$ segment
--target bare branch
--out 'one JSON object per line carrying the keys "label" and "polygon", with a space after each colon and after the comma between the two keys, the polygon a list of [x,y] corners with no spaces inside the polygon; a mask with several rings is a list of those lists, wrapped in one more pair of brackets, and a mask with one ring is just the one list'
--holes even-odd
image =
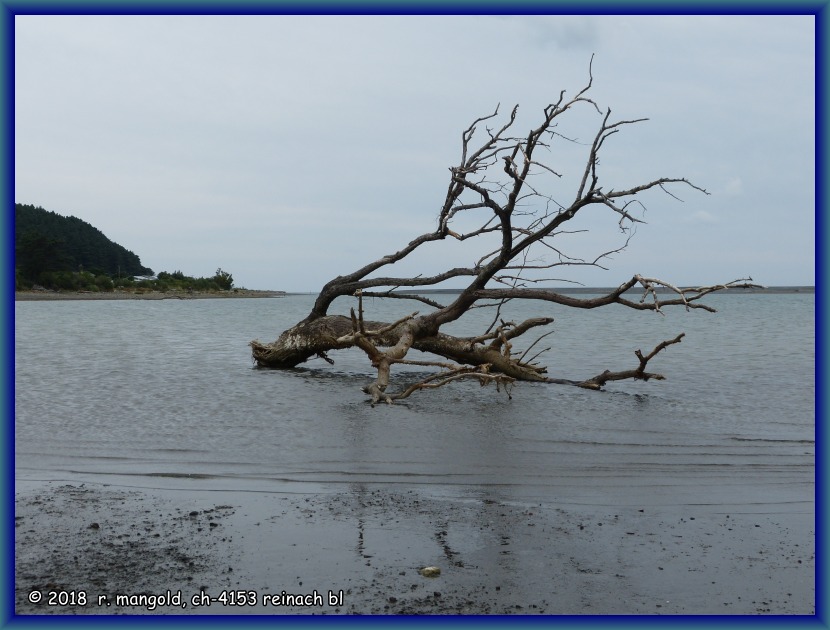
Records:
{"label": "bare branch", "polygon": [[675,289],[680,292],[681,298],[666,300],[659,304],[639,302],[634,302],[623,297],[624,294],[640,281],[640,276],[636,275],[613,291],[603,296],[592,298],[581,298],[560,294],[548,289],[484,289],[476,291],[475,296],[480,299],[528,299],[552,302],[576,308],[591,309],[616,303],[638,310],[651,310],[659,312],[661,307],[682,305],[688,308],[698,308],[713,312],[717,311],[708,305],[694,303],[707,294],[717,291],[732,288],[762,288],[761,285],[746,283],[743,279],[720,285],[715,285],[690,289]]}
{"label": "bare branch", "polygon": [[710,193],[704,189],[696,185],[684,178],[662,178],[622,191],[613,191],[604,196],[608,198],[615,198],[635,195],[636,194],[659,186],[661,189],[665,190],[664,185],[668,183],[681,183],[686,185],[705,194],[709,195]]}
{"label": "bare branch", "polygon": [[[518,361],[519,363],[523,362],[525,357],[530,351],[535,346],[543,339],[549,335],[553,334],[553,330],[550,331],[540,336],[534,341],[530,344],[523,354],[519,357]],[[535,359],[540,354],[536,354],[531,360]]]}
{"label": "bare branch", "polygon": [[614,372],[606,370],[601,374],[576,384],[580,387],[590,389],[599,389],[604,386],[607,382],[612,381],[628,379],[636,379],[646,381],[650,379],[661,380],[666,378],[661,374],[645,372],[648,361],[667,347],[674,344],[680,343],[685,334],[681,332],[678,336],[671,340],[664,341],[657,345],[647,356],[643,356],[639,349],[634,352],[639,360],[639,366],[633,370]]}
{"label": "bare branch", "polygon": [[419,301],[430,306],[437,308],[444,308],[444,306],[436,301],[416,294],[410,294],[396,293],[391,290],[389,291],[380,293],[376,292],[367,292],[365,291],[361,294],[365,297],[369,297],[389,299],[402,299]]}

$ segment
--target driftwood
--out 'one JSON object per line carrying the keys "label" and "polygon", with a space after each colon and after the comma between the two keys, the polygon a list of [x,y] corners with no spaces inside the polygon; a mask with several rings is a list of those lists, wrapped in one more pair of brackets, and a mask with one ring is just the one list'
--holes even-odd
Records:
{"label": "driftwood", "polygon": [[[588,95],[593,81],[590,70],[588,84],[569,100],[562,91],[556,101],[543,109],[540,124],[521,137],[514,135],[518,105],[498,125],[488,126],[499,118],[499,111],[475,120],[461,135],[461,160],[450,169],[448,189],[433,230],[414,238],[406,246],[326,283],[307,317],[282,333],[274,343],[251,342],[253,360],[259,367],[290,368],[317,356],[331,363],[330,351],[354,347],[361,348],[377,372],[377,378],[363,388],[373,404],[403,399],[416,391],[432,389],[463,380],[471,380],[509,392],[515,381],[531,381],[601,389],[606,383],[625,379],[662,380],[662,375],[646,371],[649,361],[666,348],[681,341],[683,334],[657,344],[647,355],[636,349],[638,365],[632,369],[604,372],[584,380],[549,377],[546,367],[535,361],[543,350],[534,350],[546,332],[522,349],[517,342],[528,332],[552,324],[553,318],[543,316],[516,323],[502,319],[503,306],[515,299],[557,304],[579,309],[594,309],[612,304],[659,313],[668,306],[715,311],[700,300],[708,294],[730,288],[755,286],[750,277],[718,285],[683,288],[657,278],[635,275],[605,296],[580,298],[540,287],[550,271],[581,265],[601,267],[609,257],[627,247],[644,206],[638,197],[650,190],[662,191],[677,199],[669,187],[684,187],[703,194],[710,193],[684,178],[663,177],[621,189],[605,190],[600,184],[599,154],[607,140],[627,126],[646,119],[611,121],[610,109],[604,113]],[[561,142],[573,142],[559,132],[559,120],[576,107],[587,107],[599,113],[602,123],[586,148],[573,201],[564,204],[542,187],[561,178],[560,173],[538,155]],[[447,239],[480,241],[483,255],[471,266],[451,268],[431,276],[397,277],[381,273],[422,247]],[[565,254],[560,243],[570,221],[589,208],[605,209],[621,233],[622,245],[587,259]],[[426,314],[413,313],[392,323],[368,321],[364,318],[363,297],[417,301],[430,307]],[[461,318],[473,308],[491,308],[495,312],[490,326],[475,337],[456,337],[441,332],[442,327]],[[437,368],[437,372],[396,392],[387,392],[394,364],[412,364]],[[416,291],[463,279],[466,286],[445,305]],[[358,307],[347,316],[328,313],[330,305],[340,296],[356,296]],[[430,355],[426,360],[407,359],[412,348]],[[639,300],[629,298],[635,287],[643,291]],[[463,224],[479,226],[464,232],[458,226],[463,216]]]}

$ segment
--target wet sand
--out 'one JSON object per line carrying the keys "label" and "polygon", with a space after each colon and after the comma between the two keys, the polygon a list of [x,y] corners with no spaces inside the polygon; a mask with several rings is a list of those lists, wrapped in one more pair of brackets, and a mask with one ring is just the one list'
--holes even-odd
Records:
{"label": "wet sand", "polygon": [[[262,614],[671,615],[809,615],[815,612],[814,512],[781,504],[688,506],[544,504],[474,498],[447,489],[444,496],[425,494],[423,487],[386,484],[335,486],[304,491],[241,491],[211,488],[208,482],[182,478],[156,489],[85,482],[16,480],[15,541],[16,613],[21,614]],[[430,565],[441,569],[438,577],[424,577],[419,570]],[[117,595],[136,597],[118,602]]]}

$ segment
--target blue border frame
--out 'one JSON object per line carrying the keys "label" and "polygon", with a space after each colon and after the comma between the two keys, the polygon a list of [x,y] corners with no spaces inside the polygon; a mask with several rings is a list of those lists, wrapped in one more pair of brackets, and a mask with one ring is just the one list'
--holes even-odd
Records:
{"label": "blue border frame", "polygon": [[827,164],[827,59],[828,47],[826,38],[830,24],[830,9],[825,2],[818,11],[816,17],[816,154],[815,158],[816,230],[816,287],[817,291],[816,310],[816,447],[816,615],[823,625],[827,625],[827,557],[825,533],[827,524],[827,463],[823,456],[826,452],[826,428],[823,422],[827,415],[826,394],[828,382],[825,366],[827,354],[827,342],[823,325],[825,321],[827,296],[825,271],[827,267],[827,255],[824,247],[819,246],[827,242],[827,184],[829,172]]}
{"label": "blue border frame", "polygon": [[710,14],[733,15],[822,15],[827,7],[827,0],[778,0],[767,2],[752,0],[730,0],[726,2],[715,0],[686,0],[675,2],[659,0],[448,0],[240,0],[236,3],[232,0],[89,0],[1,0],[0,5],[9,17],[20,14],[81,15],[106,14],[190,15],[211,14],[355,14],[405,15],[546,14],[649,14],[674,15]]}
{"label": "blue border frame", "polygon": [[793,625],[828,626],[827,553],[823,536],[827,523],[827,463],[824,459],[826,439],[824,420],[828,408],[824,394],[830,384],[825,371],[827,340],[823,326],[827,310],[826,280],[827,254],[822,245],[827,242],[827,184],[830,174],[827,164],[827,34],[830,23],[830,0],[802,0],[766,3],[736,0],[726,3],[709,0],[689,1],[667,4],[656,2],[611,2],[607,0],[519,0],[515,2],[466,0],[443,2],[437,0],[394,2],[373,1],[263,0],[221,1],[107,0],[0,0],[0,32],[2,89],[0,137],[4,160],[1,188],[4,208],[0,230],[3,240],[0,286],[4,298],[2,348],[7,373],[3,379],[2,398],[7,415],[2,434],[0,521],[0,625],[36,627],[42,625],[92,625],[109,624],[113,617],[14,617],[14,400],[13,396],[14,310],[14,46],[14,16],[20,14],[276,14],[587,14],[619,13],[632,14],[719,14],[814,15],[816,19],[816,260],[816,481],[816,615],[796,617],[778,616],[765,617],[677,616],[669,617],[536,617],[384,618],[270,618],[227,616],[210,618],[167,616],[163,618],[118,617],[118,624],[161,624],[173,626],[185,622],[201,625],[260,625],[301,626],[355,622],[361,625],[409,624],[497,626],[519,624],[552,626],[633,625],[709,625],[715,623],[789,627]]}
{"label": "blue border frame", "polygon": [[0,283],[4,306],[0,320],[2,324],[2,335],[0,339],[4,366],[0,398],[5,413],[0,446],[2,450],[0,478],[0,571],[0,624],[4,624],[13,613],[14,589],[14,414],[13,409],[14,297],[14,192],[13,175],[14,147],[13,136],[14,132],[13,77],[14,39],[12,12],[4,5],[0,5],[0,44],[3,53],[0,62],[0,84],[3,97],[0,101],[2,120],[0,127],[0,143],[3,153],[0,189],[4,210],[0,227],[0,237],[3,241],[0,253],[2,257]]}

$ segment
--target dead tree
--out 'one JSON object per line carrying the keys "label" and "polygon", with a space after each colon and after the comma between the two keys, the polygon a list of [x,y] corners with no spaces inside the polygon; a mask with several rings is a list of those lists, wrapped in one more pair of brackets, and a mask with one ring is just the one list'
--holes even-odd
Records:
{"label": "dead tree", "polygon": [[[663,349],[682,340],[683,334],[660,343],[646,355],[637,349],[638,366],[625,371],[606,371],[588,379],[553,378],[530,354],[539,339],[519,350],[517,340],[530,331],[553,323],[551,317],[539,317],[516,323],[502,319],[502,305],[516,299],[555,303],[578,309],[591,309],[613,304],[658,312],[670,306],[715,311],[699,300],[710,293],[732,287],[748,287],[751,277],[713,286],[680,288],[660,279],[636,275],[602,297],[581,298],[540,287],[549,271],[575,265],[601,266],[607,257],[626,248],[644,207],[637,196],[655,188],[677,199],[669,187],[685,187],[706,195],[710,193],[684,178],[665,177],[619,189],[605,189],[600,184],[600,154],[606,142],[623,128],[647,119],[612,121],[610,109],[604,112],[588,95],[593,81],[590,71],[587,85],[569,100],[563,90],[556,101],[543,109],[540,124],[523,136],[513,135],[519,106],[492,128],[487,123],[499,121],[499,110],[476,120],[461,135],[461,161],[450,169],[449,184],[433,230],[416,237],[403,248],[325,283],[307,317],[286,331],[274,343],[251,342],[253,359],[259,367],[290,368],[317,356],[331,363],[329,351],[359,347],[377,370],[377,378],[363,389],[374,403],[405,398],[417,390],[439,387],[464,378],[509,389],[515,381],[532,381],[600,389],[609,381],[628,379],[664,379],[662,375],[647,371],[648,362]],[[573,200],[564,204],[542,189],[542,183],[559,180],[562,174],[541,156],[558,143],[580,144],[559,132],[559,119],[580,106],[597,112],[602,120],[591,141],[584,144],[584,161],[578,167]],[[447,239],[481,242],[481,257],[469,266],[451,268],[431,276],[399,277],[382,273],[423,246]],[[569,221],[593,207],[608,213],[621,231],[621,246],[588,259],[566,255],[561,245]],[[364,318],[363,297],[416,300],[430,308],[425,314],[414,313],[392,323],[371,321]],[[495,309],[491,325],[475,337],[456,337],[441,332],[442,327],[483,306]],[[437,368],[434,374],[395,392],[387,391],[394,364],[412,364]],[[416,293],[454,279],[464,279],[466,286],[445,305]],[[339,296],[355,296],[357,312],[353,307],[349,316],[327,313],[331,304]],[[409,360],[411,349],[426,353],[435,359]],[[643,291],[640,299],[628,297],[635,287]],[[456,226],[462,225],[477,226],[465,231]]]}

